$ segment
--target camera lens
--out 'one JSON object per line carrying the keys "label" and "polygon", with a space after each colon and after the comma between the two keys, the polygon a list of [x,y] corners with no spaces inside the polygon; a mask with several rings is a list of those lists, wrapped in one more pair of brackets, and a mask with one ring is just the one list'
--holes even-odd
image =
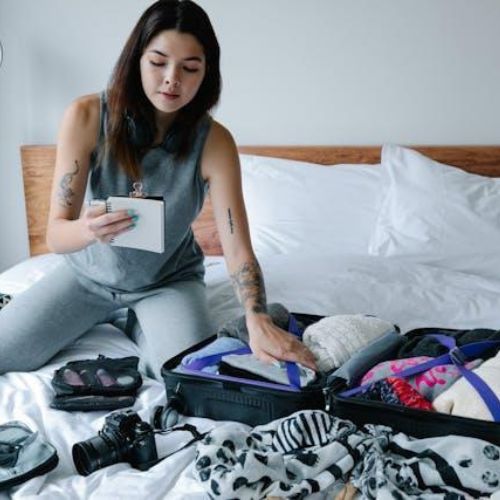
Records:
{"label": "camera lens", "polygon": [[100,435],[87,440],[73,445],[72,454],[74,463],[79,474],[86,476],[99,469],[122,461],[122,453],[118,442],[114,442],[110,439]]}

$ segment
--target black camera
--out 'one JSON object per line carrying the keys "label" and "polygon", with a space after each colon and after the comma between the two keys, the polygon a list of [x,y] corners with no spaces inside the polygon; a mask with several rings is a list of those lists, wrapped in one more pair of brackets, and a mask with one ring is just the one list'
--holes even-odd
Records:
{"label": "black camera", "polygon": [[132,467],[142,470],[146,470],[156,463],[158,458],[153,428],[146,422],[141,419],[137,413],[131,410],[112,413],[106,417],[104,425],[96,437],[74,444],[72,450],[73,460],[79,474],[86,476],[101,468],[121,462],[128,462]]}

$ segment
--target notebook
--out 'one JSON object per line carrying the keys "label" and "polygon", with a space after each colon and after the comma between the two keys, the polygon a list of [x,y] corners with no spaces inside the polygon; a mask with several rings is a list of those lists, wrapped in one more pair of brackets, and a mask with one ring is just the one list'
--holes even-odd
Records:
{"label": "notebook", "polygon": [[162,198],[146,197],[148,198],[140,198],[121,196],[112,196],[107,198],[106,203],[106,211],[108,212],[125,209],[126,210],[133,210],[138,217],[135,227],[117,236],[111,241],[111,245],[139,249],[159,253],[164,253],[164,202]]}

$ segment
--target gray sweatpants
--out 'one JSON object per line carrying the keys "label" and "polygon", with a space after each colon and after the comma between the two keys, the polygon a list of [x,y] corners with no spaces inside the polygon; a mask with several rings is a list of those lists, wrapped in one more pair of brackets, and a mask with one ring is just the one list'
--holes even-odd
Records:
{"label": "gray sweatpants", "polygon": [[138,342],[144,354],[144,360],[159,379],[162,364],[169,358],[214,333],[209,316],[204,282],[196,281],[180,281],[158,289],[137,293],[112,293],[102,287],[92,284],[84,286],[77,279],[71,268],[63,262],[52,272],[23,293],[16,297],[0,311],[0,374],[11,371],[31,371],[42,366],[64,347],[72,342],[94,325],[105,320],[113,311],[125,307],[133,309],[137,317],[143,336],[143,342]]}

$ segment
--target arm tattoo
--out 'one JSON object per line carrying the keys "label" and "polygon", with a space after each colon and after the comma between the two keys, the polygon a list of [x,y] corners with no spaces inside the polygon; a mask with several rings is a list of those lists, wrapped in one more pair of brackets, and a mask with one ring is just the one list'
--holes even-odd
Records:
{"label": "arm tattoo", "polygon": [[78,172],[80,168],[77,160],[75,160],[74,165],[74,171],[66,173],[62,178],[60,182],[59,187],[58,197],[60,205],[67,208],[72,206],[73,198],[75,195],[74,191],[70,187],[72,181],[74,177]]}
{"label": "arm tattoo", "polygon": [[234,233],[234,224],[230,208],[228,208],[228,218],[231,235],[232,234]]}
{"label": "arm tattoo", "polygon": [[240,302],[245,308],[250,310],[255,313],[263,313],[267,312],[266,301],[266,295],[263,277],[260,266],[256,260],[243,264],[235,273],[231,274],[231,278],[237,295]]}

